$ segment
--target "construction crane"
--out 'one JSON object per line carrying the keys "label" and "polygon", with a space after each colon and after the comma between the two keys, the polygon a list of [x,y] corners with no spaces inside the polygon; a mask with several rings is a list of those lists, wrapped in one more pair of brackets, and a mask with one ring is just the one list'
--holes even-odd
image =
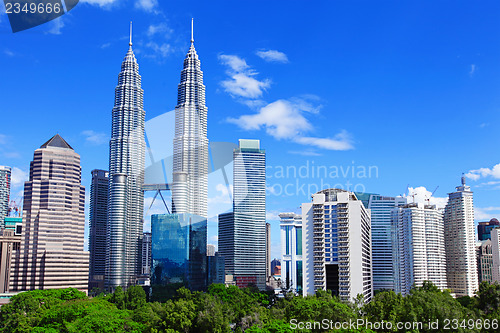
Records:
{"label": "construction crane", "polygon": [[425,199],[426,202],[427,200],[427,204],[430,205],[430,200],[431,198],[435,193],[439,187],[440,186],[437,186],[428,198]]}

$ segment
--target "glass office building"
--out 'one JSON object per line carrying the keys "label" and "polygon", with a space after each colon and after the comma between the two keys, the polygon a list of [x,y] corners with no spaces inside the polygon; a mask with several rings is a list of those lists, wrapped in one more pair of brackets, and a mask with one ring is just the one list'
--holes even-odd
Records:
{"label": "glass office building", "polygon": [[206,218],[196,215],[195,214],[168,214],[152,215],[151,220],[152,248],[152,274],[151,279],[153,285],[164,285],[172,283],[182,283],[191,290],[197,291],[206,289],[207,283],[206,279],[207,275],[206,268],[207,228],[207,222]]}

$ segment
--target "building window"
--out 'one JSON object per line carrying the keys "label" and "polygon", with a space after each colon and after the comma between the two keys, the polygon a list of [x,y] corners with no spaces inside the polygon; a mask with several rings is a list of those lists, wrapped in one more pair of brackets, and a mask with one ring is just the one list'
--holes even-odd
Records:
{"label": "building window", "polygon": [[302,229],[301,227],[297,227],[296,230],[296,254],[298,255],[302,255]]}

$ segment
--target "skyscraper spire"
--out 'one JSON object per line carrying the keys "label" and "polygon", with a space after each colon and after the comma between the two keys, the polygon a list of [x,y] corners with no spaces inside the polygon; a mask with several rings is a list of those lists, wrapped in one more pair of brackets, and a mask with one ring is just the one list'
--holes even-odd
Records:
{"label": "skyscraper spire", "polygon": [[139,73],[139,67],[132,49],[131,32],[130,34],[129,49],[122,63],[115,92],[114,105],[112,112],[112,130],[110,144],[109,167],[109,182],[107,232],[107,247],[105,285],[108,290],[113,290],[118,286],[127,287],[135,283],[135,279],[139,272],[139,254],[138,241],[143,229],[143,214],[144,196],[142,190],[142,186],[144,182],[145,142],[144,132],[145,126],[145,112],[143,106],[143,91],[141,87],[141,77]]}
{"label": "skyscraper spire", "polygon": [[132,46],[132,21],[130,21],[130,31],[129,42],[129,46]]}
{"label": "skyscraper spire", "polygon": [[175,127],[173,169],[172,205],[174,213],[187,213],[194,214],[207,218],[208,165],[207,110],[205,103],[205,87],[203,83],[203,73],[200,67],[200,61],[194,47],[193,24],[191,45],[186,55],[178,89],[177,105],[175,109]]}
{"label": "skyscraper spire", "polygon": [[194,43],[194,18],[192,18],[191,27],[191,43]]}

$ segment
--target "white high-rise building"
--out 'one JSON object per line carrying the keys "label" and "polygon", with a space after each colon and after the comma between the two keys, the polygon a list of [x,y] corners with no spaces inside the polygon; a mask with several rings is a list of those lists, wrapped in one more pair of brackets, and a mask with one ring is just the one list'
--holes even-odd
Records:
{"label": "white high-rise building", "polygon": [[312,202],[302,204],[303,256],[303,269],[304,295],[313,294],[319,289],[330,290],[344,300],[352,301],[359,294],[363,295],[365,302],[369,302],[373,295],[372,265],[371,256],[371,236],[370,213],[354,193],[339,189],[326,189],[312,195]]}
{"label": "white high-rise building", "polygon": [[394,290],[405,295],[409,293],[413,284],[421,286],[424,281],[430,281],[436,285],[441,290],[446,289],[446,265],[444,243],[444,237],[443,216],[442,212],[433,205],[425,205],[418,203],[412,203],[392,210],[392,222],[394,273]]}
{"label": "white high-rise building", "polygon": [[476,255],[476,238],[474,220],[473,193],[465,183],[465,176],[462,176],[462,185],[456,187],[456,192],[449,193],[449,199],[444,211],[445,247],[446,255],[447,285],[457,297],[466,296],[473,297],[478,287],[477,260]]}
{"label": "white high-rise building", "polygon": [[491,240],[492,262],[492,282],[499,282],[500,284],[500,228],[496,228],[491,230]]}
{"label": "white high-rise building", "polygon": [[205,102],[205,87],[203,83],[203,73],[200,66],[200,62],[194,46],[194,40],[192,31],[191,45],[184,61],[184,67],[181,73],[181,78],[178,88],[178,97],[175,109],[175,128],[173,166],[172,201],[173,213],[189,213],[207,218],[208,169],[207,109]]}
{"label": "white high-rise building", "polygon": [[129,49],[121,66],[121,71],[118,77],[118,84],[115,89],[115,101],[112,113],[112,130],[110,144],[109,169],[109,192],[106,247],[107,251],[106,260],[105,285],[107,289],[114,289],[118,286],[126,287],[135,284],[136,276],[141,274],[141,253],[140,242],[143,232],[143,218],[144,196],[143,192],[145,157],[145,139],[144,135],[145,123],[145,112],[143,106],[143,91],[141,87],[141,77],[139,73],[139,67],[132,49],[132,41],[130,37]]}
{"label": "white high-rise building", "polygon": [[303,244],[302,221],[302,216],[294,213],[289,212],[279,214],[280,220],[281,250],[282,257],[281,264],[281,275],[282,287],[287,289],[291,288],[301,295],[303,291]]}

